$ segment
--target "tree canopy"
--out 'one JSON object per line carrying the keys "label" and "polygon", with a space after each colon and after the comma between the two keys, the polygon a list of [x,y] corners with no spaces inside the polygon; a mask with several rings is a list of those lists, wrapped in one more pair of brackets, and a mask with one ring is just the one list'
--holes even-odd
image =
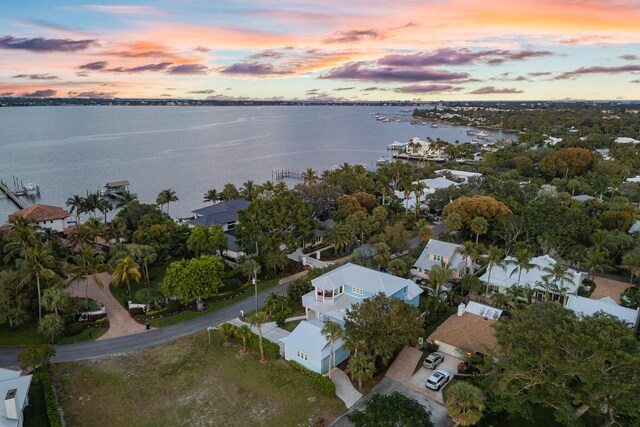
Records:
{"label": "tree canopy", "polygon": [[389,395],[374,394],[370,399],[365,402],[365,411],[354,411],[347,416],[355,427],[367,427],[371,426],[386,427],[433,427],[434,425],[430,419],[431,413],[423,406],[415,400],[405,396],[396,391]]}
{"label": "tree canopy", "polygon": [[217,293],[223,285],[221,277],[224,269],[224,265],[220,259],[214,256],[208,256],[204,255],[199,258],[193,258],[189,260],[182,260],[171,263],[167,269],[162,284],[163,293],[168,296],[176,296],[186,302],[196,301],[198,310],[204,310],[204,304],[203,299],[211,296]]}

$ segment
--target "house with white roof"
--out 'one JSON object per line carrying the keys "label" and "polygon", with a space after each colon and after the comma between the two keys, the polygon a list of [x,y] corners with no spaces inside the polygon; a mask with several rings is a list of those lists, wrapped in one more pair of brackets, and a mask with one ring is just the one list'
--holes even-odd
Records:
{"label": "house with white roof", "polygon": [[615,318],[624,323],[635,330],[638,325],[638,321],[640,314],[640,309],[634,309],[621,306],[608,296],[597,300],[574,295],[570,295],[565,308],[572,310],[580,317],[592,316],[598,313],[603,313]]}
{"label": "house with white roof", "polygon": [[637,140],[633,138],[627,137],[619,137],[615,138],[614,142],[618,144],[639,144],[640,142],[640,140]]}
{"label": "house with white roof", "polygon": [[[463,245],[438,240],[434,239],[430,239],[423,250],[421,254],[414,264],[410,272],[414,276],[424,278],[428,278],[428,274],[432,267],[444,264],[452,271],[452,278],[459,278],[464,272],[465,264],[465,260],[463,256],[456,252]],[[467,268],[471,268],[472,264],[471,258],[467,257]]]}
{"label": "house with white roof", "polygon": [[529,287],[536,290],[535,300],[544,300],[546,292],[550,293],[550,299],[565,304],[567,299],[566,295],[576,295],[579,287],[587,276],[587,273],[581,272],[568,268],[566,272],[566,277],[554,287],[545,288],[545,283],[553,282],[553,278],[550,274],[549,270],[558,262],[548,255],[544,255],[530,259],[532,267],[528,269],[524,269],[520,272],[514,257],[509,256],[502,261],[502,265],[495,265],[491,270],[490,280],[488,268],[479,279],[487,284],[489,293],[506,293],[507,289],[514,285],[518,285],[518,276],[520,276],[519,287]]}
{"label": "house with white roof", "polygon": [[440,177],[433,179],[424,179],[419,181],[415,181],[411,184],[415,185],[419,182],[423,184],[424,188],[420,197],[416,199],[416,194],[412,192],[407,195],[404,191],[395,190],[395,196],[399,199],[403,206],[408,207],[408,209],[415,209],[416,201],[421,204],[425,201],[428,195],[434,194],[436,190],[452,187],[459,187],[458,183],[442,177]]}
{"label": "house with white roof", "polygon": [[483,175],[481,173],[464,171],[459,170],[445,169],[438,170],[434,172],[441,176],[449,176],[453,178],[458,180],[463,183],[467,183],[471,178],[482,178]]}
{"label": "house with white roof", "polygon": [[639,232],[640,232],[640,220],[638,220],[633,223],[628,231],[629,234],[633,234]]}
{"label": "house with white roof", "polygon": [[[328,342],[321,332],[325,322],[331,320],[343,325],[347,309],[379,293],[394,298],[398,298],[417,307],[422,289],[410,280],[353,264],[348,263],[340,267],[312,280],[313,290],[302,297],[302,302],[305,309],[306,317],[288,337],[281,339],[285,346],[285,359],[294,361],[312,371],[324,374],[330,369],[328,360],[329,352]],[[334,354],[331,369],[349,356],[349,352],[343,347],[343,340],[335,340],[334,345]]]}
{"label": "house with white roof", "polygon": [[2,368],[0,368],[0,397],[4,398],[4,402],[0,406],[0,427],[21,427],[23,424],[23,413],[25,408],[28,404],[28,394],[32,378],[32,375],[26,375],[22,376],[21,372]]}

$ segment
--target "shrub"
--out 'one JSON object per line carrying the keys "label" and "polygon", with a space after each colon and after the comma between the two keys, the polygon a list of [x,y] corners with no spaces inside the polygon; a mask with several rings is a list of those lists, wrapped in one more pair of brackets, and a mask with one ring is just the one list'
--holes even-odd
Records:
{"label": "shrub", "polygon": [[433,342],[426,341],[423,346],[423,348],[426,352],[430,353],[435,352],[439,349],[439,345]]}
{"label": "shrub", "polygon": [[140,315],[145,313],[144,308],[140,307],[136,307],[132,308],[129,308],[129,314],[133,317]]}
{"label": "shrub", "polygon": [[311,382],[315,388],[323,394],[331,397],[335,396],[335,385],[330,378],[312,371],[293,361],[289,361],[289,364],[294,368],[302,373],[311,379]]}
{"label": "shrub", "polygon": [[86,323],[89,323],[87,322],[83,323],[73,323],[65,327],[63,334],[68,337],[77,335],[81,333],[87,326]]}
{"label": "shrub", "polygon": [[[272,342],[263,337],[263,348],[265,357],[273,359],[278,359],[280,356],[280,349],[279,345]],[[247,340],[247,347],[257,352],[261,351],[260,350],[259,343],[259,336],[252,332],[250,336]],[[242,338],[237,336],[233,336],[232,339],[236,342],[242,344]]]}
{"label": "shrub", "polygon": [[40,346],[31,346],[26,348],[18,357],[22,369],[36,369],[41,366],[48,365],[50,360],[57,353],[53,347],[46,345],[42,345]]}
{"label": "shrub", "polygon": [[50,427],[62,427],[62,423],[55,393],[53,389],[53,383],[49,374],[42,371],[37,371],[34,375],[35,381],[42,384],[46,408],[47,415]]}
{"label": "shrub", "polygon": [[278,327],[282,326],[285,322],[286,318],[290,315],[291,311],[290,307],[285,309],[276,313],[275,313],[273,317],[275,322]]}

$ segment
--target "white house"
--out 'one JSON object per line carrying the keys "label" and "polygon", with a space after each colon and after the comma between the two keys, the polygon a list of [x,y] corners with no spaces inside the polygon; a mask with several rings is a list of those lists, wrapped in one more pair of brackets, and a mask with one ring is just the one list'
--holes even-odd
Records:
{"label": "white house", "polygon": [[520,272],[518,267],[515,263],[515,258],[511,257],[507,257],[502,261],[502,265],[496,265],[491,269],[490,282],[489,279],[489,268],[479,279],[488,284],[488,293],[506,293],[507,289],[518,283],[518,276],[520,276],[520,286],[533,288],[537,291],[535,297],[536,300],[544,300],[546,291],[550,293],[551,299],[566,303],[566,295],[576,295],[579,287],[588,274],[568,268],[566,272],[566,278],[562,280],[558,287],[564,288],[561,290],[553,287],[545,288],[545,282],[553,282],[553,278],[550,275],[549,270],[558,262],[547,255],[537,257],[533,258],[529,261],[533,266],[528,269],[524,269]]}
{"label": "white house", "polygon": [[633,138],[627,137],[619,137],[615,138],[614,142],[618,144],[639,144],[640,142],[640,140],[637,140]]}
{"label": "white house", "polygon": [[[425,186],[418,200],[421,205],[425,201],[428,195],[434,194],[436,190],[448,188],[453,186],[458,187],[458,183],[442,177],[440,177],[433,179],[425,179],[418,181],[411,183],[415,185],[419,182]],[[403,206],[408,207],[408,209],[415,209],[416,203],[416,196],[413,192],[406,195],[404,191],[395,190],[395,195],[401,202]]]}
{"label": "white house", "polygon": [[[306,317],[289,336],[281,340],[285,346],[285,359],[294,361],[312,371],[324,374],[330,369],[328,360],[329,355],[328,341],[320,334],[325,322],[331,320],[343,325],[347,309],[379,293],[395,298],[399,298],[411,305],[418,306],[419,296],[423,291],[413,281],[353,264],[348,263],[340,267],[312,280],[313,290],[302,297],[302,302],[305,309]],[[343,348],[343,340],[337,340],[334,344],[334,355],[331,368],[337,365],[349,356],[349,352]]]}
{"label": "white house", "polygon": [[464,171],[459,170],[445,169],[441,169],[434,172],[441,176],[449,176],[453,178],[458,180],[463,183],[467,183],[471,178],[482,178],[483,175],[481,173]]}
{"label": "white house", "polygon": [[32,375],[28,375],[22,376],[20,372],[8,369],[0,368],[0,396],[5,400],[0,406],[0,427],[21,427],[23,424],[23,412],[28,403],[28,394],[32,378]]}
{"label": "white house", "polygon": [[[465,260],[463,256],[456,252],[462,245],[441,241],[434,239],[430,239],[423,250],[421,254],[414,264],[411,270],[411,275],[423,278],[428,278],[428,274],[432,267],[440,265],[443,263],[451,269],[453,278],[459,278],[464,272],[465,264]],[[471,268],[472,262],[470,258],[467,258],[467,268]]]}
{"label": "white house", "polygon": [[597,300],[574,295],[570,295],[565,308],[572,310],[580,317],[588,316],[592,316],[597,313],[603,313],[613,317],[626,324],[633,329],[637,328],[640,311],[640,309],[633,309],[621,306],[608,296]]}
{"label": "white house", "polygon": [[65,226],[65,220],[69,215],[68,211],[59,207],[39,204],[35,204],[9,215],[10,220],[18,216],[31,220],[38,226],[42,228],[47,228],[59,233],[63,233]]}
{"label": "white house", "polygon": [[640,232],[640,220],[638,220],[633,223],[628,231],[629,234],[633,234],[637,232]]}
{"label": "white house", "polygon": [[428,141],[424,141],[419,138],[413,137],[405,147],[405,153],[411,156],[418,157],[425,159],[432,159],[437,161],[442,160],[443,162],[446,158],[446,156],[443,148],[441,148],[436,144]]}

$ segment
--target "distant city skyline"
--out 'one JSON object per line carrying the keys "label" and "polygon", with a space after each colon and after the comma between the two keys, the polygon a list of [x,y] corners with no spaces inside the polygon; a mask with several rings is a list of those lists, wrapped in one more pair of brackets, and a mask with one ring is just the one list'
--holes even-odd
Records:
{"label": "distant city skyline", "polygon": [[0,96],[157,98],[378,101],[383,100],[563,100],[568,99],[623,100],[640,98],[640,1],[636,0],[484,0],[363,1],[307,0],[280,2],[262,0],[210,1],[201,0],[108,2],[15,0],[5,1],[0,22]]}

